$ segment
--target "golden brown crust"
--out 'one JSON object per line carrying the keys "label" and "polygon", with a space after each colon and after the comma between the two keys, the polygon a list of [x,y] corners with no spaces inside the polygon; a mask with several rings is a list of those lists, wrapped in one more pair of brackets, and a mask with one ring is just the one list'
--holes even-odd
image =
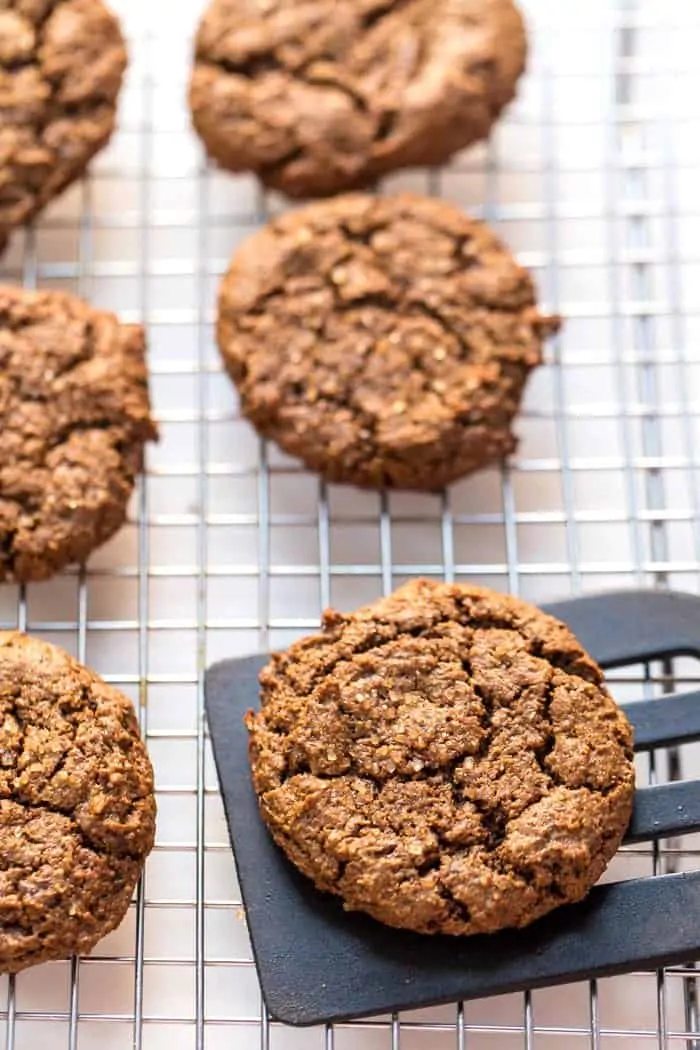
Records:
{"label": "golden brown crust", "polygon": [[155,808],[153,773],[130,701],[59,648],[15,632],[0,632],[0,972],[14,972],[36,963],[90,950],[99,939],[120,923],[126,912],[137,880],[155,837]]}
{"label": "golden brown crust", "polygon": [[248,714],[253,781],[264,819],[287,856],[323,890],[340,895],[347,909],[361,910],[388,924],[427,933],[468,934],[524,926],[561,904],[580,900],[600,876],[619,845],[631,815],[634,783],[631,728],[603,686],[602,673],[563,624],[521,601],[477,588],[418,580],[352,615],[327,614],[323,634],[304,639],[277,655],[261,674],[262,711]]}
{"label": "golden brown crust", "polygon": [[117,100],[127,60],[126,50],[118,22],[103,0],[7,0],[0,6],[0,251],[7,232],[30,219],[63,189],[82,174],[95,153],[106,144],[114,128]]}
{"label": "golden brown crust", "polygon": [[525,64],[526,40],[522,17],[512,0],[352,0],[267,0],[262,4],[245,0],[212,0],[200,22],[190,92],[192,119],[210,154],[224,167],[236,171],[253,170],[267,184],[296,197],[324,196],[369,184],[387,172],[406,166],[442,164],[458,150],[486,136],[505,105],[511,100]]}
{"label": "golden brown crust", "polygon": [[227,368],[240,391],[242,411],[263,434],[333,482],[349,482],[365,487],[434,490],[511,452],[517,443],[511,429],[529,373],[540,363],[543,338],[557,326],[557,320],[539,314],[532,280],[488,227],[443,202],[411,194],[377,198],[358,194],[313,204],[278,219],[247,240],[236,253],[220,289],[218,341]]}
{"label": "golden brown crust", "polygon": [[82,561],[122,525],[136,476],[142,469],[144,444],[157,436],[150,414],[144,331],[140,326],[121,325],[113,314],[94,309],[78,298],[59,292],[32,292],[12,287],[0,287],[0,580],[37,580],[46,578],[70,563]]}

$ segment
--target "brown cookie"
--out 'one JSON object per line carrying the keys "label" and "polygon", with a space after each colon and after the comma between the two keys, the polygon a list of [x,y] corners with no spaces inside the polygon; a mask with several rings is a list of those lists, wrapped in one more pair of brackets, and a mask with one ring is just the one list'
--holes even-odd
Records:
{"label": "brown cookie", "polygon": [[121,325],[112,314],[96,310],[78,298],[60,292],[32,292],[12,287],[0,287],[0,580],[44,580],[71,562],[83,562],[94,548],[109,538],[123,523],[136,476],[142,468],[144,443],[157,435],[150,414],[143,328],[133,325]]}
{"label": "brown cookie", "polygon": [[155,807],[152,769],[130,701],[59,648],[12,631],[0,633],[0,973],[15,972],[34,964],[88,951],[123,919],[145,860],[154,843]]}
{"label": "brown cookie", "polygon": [[406,166],[442,164],[459,149],[485,137],[514,92],[525,64],[526,40],[522,18],[512,0],[322,0],[212,0],[199,26],[189,99],[194,125],[211,156],[230,171],[255,171],[264,183],[295,197],[327,195],[369,184],[383,174]]}
{"label": "brown cookie", "polygon": [[0,250],[10,229],[28,221],[55,196],[83,173],[90,159],[108,140],[114,128],[117,99],[127,58],[118,21],[101,0],[4,0],[0,5]]}
{"label": "brown cookie", "polygon": [[471,934],[524,926],[559,905],[581,899],[601,875],[619,845],[631,815],[634,787],[631,728],[603,686],[603,674],[564,625],[520,600],[478,588],[417,580],[354,614],[326,613],[322,634],[299,641],[271,661],[261,674],[262,711],[247,714],[253,780],[261,810],[274,838],[294,864],[322,890],[341,896],[347,909],[364,911],[386,924],[426,933]]}
{"label": "brown cookie", "polygon": [[532,279],[486,226],[443,202],[408,194],[392,197],[352,195],[310,205],[275,221],[246,241],[236,254],[220,289],[218,339],[227,369],[239,389],[242,411],[261,432],[331,481],[376,488],[435,490],[493,461],[502,460],[517,445],[511,428],[529,372],[540,363],[543,338],[557,327],[557,320],[538,313]]}

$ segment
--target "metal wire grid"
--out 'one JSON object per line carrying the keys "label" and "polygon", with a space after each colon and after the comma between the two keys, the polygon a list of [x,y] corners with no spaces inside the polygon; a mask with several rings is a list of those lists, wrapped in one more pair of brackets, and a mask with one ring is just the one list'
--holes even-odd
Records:
{"label": "metal wire grid", "polygon": [[[187,127],[181,99],[191,31],[203,3],[189,0],[169,9],[166,26],[158,6],[123,0],[114,4],[132,38],[132,61],[120,134],[86,180],[13,247],[3,263],[7,279],[70,288],[149,326],[154,395],[164,434],[135,500],[130,524],[81,571],[24,591],[5,587],[0,594],[0,619],[67,646],[133,697],[155,762],[160,812],[158,842],[128,920],[89,959],[45,966],[8,982],[3,1022],[6,1050],[41,1047],[104,1048],[397,1050],[576,1047],[700,1047],[693,970],[684,968],[312,1031],[295,1032],[270,1023],[260,1003],[203,720],[202,675],[206,664],[223,655],[283,644],[317,624],[320,610],[332,602],[347,609],[417,573],[472,579],[535,599],[635,583],[698,589],[700,570],[696,439],[700,392],[700,356],[688,347],[699,322],[691,301],[699,270],[693,234],[700,229],[696,185],[700,153],[693,141],[700,21],[691,3],[589,1],[584,11],[544,0],[525,4],[537,37],[533,68],[520,100],[488,150],[474,150],[439,175],[405,175],[393,181],[454,199],[494,221],[536,274],[548,305],[567,314],[567,328],[529,390],[519,455],[504,472],[490,471],[455,487],[444,498],[376,497],[321,485],[274,449],[260,444],[237,416],[212,343],[213,288],[235,243],[281,203],[259,195],[252,181],[206,172]],[[694,840],[625,852],[617,862],[618,876],[698,866]],[[652,695],[696,679],[696,668],[683,662],[618,678],[619,696]],[[640,775],[660,779],[698,770],[697,749],[687,748],[640,768]]]}

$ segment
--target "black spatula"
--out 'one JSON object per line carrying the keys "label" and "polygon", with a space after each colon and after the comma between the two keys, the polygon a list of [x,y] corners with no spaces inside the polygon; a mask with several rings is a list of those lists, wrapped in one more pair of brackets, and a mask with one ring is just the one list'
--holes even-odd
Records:
{"label": "black spatula", "polygon": [[[700,957],[700,871],[597,886],[581,904],[563,907],[524,930],[467,938],[427,937],[385,927],[363,915],[345,912],[337,899],[321,893],[291,865],[273,843],[259,815],[250,780],[243,712],[259,705],[257,674],[269,657],[265,655],[221,662],[210,669],[206,678],[206,706],[220,782],[252,944],[265,1000],[272,1017],[291,1025],[307,1025],[409,1009],[684,962]],[[624,592],[551,604],[547,610],[568,624],[591,654],[607,669],[678,655],[700,656],[700,597],[668,593]],[[638,789],[626,842],[637,842],[700,830],[700,780]],[[639,752],[700,739],[700,691],[624,706],[635,729],[635,747]]]}

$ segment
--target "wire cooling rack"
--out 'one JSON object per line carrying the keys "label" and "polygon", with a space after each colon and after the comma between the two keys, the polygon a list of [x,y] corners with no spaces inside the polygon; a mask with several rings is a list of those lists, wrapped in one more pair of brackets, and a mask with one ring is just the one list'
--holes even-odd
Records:
{"label": "wire cooling rack", "polygon": [[[202,0],[161,3],[114,0],[132,44],[119,133],[83,182],[49,210],[35,230],[16,237],[1,263],[3,280],[70,289],[149,327],[153,395],[163,434],[134,500],[129,525],[82,569],[28,589],[0,588],[0,622],[32,631],[73,651],[134,698],[156,767],[159,813],[158,841],[128,920],[86,959],[37,967],[0,987],[5,1050],[162,1050],[548,1050],[660,1048],[700,1050],[694,971],[691,966],[324,1029],[297,1031],[270,1024],[261,1005],[202,712],[202,675],[207,662],[286,643],[317,625],[322,606],[354,607],[415,574],[474,580],[536,601],[630,584],[696,590],[700,587],[699,461],[700,337],[700,134],[700,9],[688,0],[589,1],[531,0],[525,4],[534,40],[531,68],[518,100],[488,148],[476,147],[439,174],[410,173],[384,184],[440,194],[492,220],[537,278],[545,305],[566,315],[566,327],[530,386],[520,426],[521,449],[507,470],[485,472],[453,487],[445,497],[377,496],[323,485],[255,436],[238,414],[211,337],[215,287],[233,248],[283,202],[261,195],[252,179],[207,171],[188,124],[184,98],[192,34]],[[696,838],[621,853],[614,870],[618,877],[700,865]],[[644,668],[613,683],[620,698],[655,694],[698,678],[696,667],[680,661],[675,667]],[[640,766],[640,781],[699,773],[698,749],[689,747]]]}

